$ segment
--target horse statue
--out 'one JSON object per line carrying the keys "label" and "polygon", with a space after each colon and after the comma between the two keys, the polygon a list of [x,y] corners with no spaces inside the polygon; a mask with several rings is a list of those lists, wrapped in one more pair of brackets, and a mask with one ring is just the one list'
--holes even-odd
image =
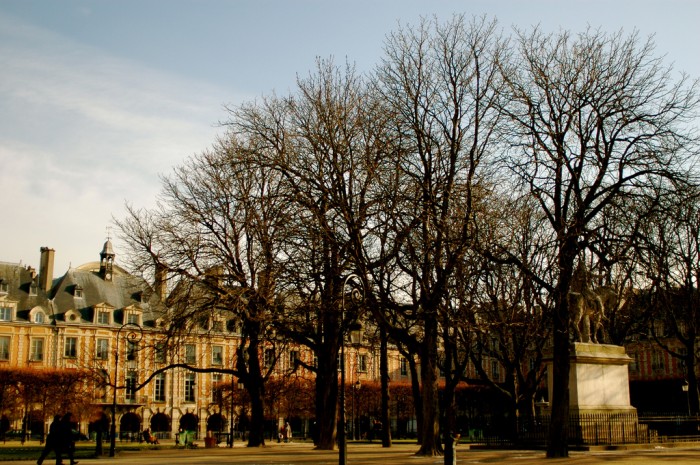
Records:
{"label": "horse statue", "polygon": [[569,303],[573,316],[573,324],[576,336],[578,342],[594,343],[598,343],[598,333],[603,331],[603,321],[605,313],[605,307],[603,299],[597,292],[590,290],[583,290],[580,292],[569,292]]}
{"label": "horse statue", "polygon": [[568,297],[574,331],[578,342],[593,343],[601,342],[604,335],[603,322],[606,316],[606,312],[620,310],[627,300],[620,296],[614,287],[610,285],[605,285],[592,288],[593,276],[588,272],[583,264],[579,263],[573,277],[571,290]]}

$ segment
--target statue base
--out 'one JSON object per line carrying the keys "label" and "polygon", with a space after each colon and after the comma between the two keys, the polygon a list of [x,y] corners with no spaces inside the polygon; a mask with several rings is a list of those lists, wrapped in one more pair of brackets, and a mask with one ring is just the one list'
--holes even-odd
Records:
{"label": "statue base", "polygon": [[[628,366],[632,361],[622,346],[590,343],[574,343],[571,348],[569,382],[569,393],[570,423],[576,440],[584,444],[615,443],[634,442],[640,433],[636,410],[630,403]],[[552,376],[548,376],[548,389],[552,393],[553,383]],[[548,373],[553,373],[552,360],[548,359],[547,364]]]}

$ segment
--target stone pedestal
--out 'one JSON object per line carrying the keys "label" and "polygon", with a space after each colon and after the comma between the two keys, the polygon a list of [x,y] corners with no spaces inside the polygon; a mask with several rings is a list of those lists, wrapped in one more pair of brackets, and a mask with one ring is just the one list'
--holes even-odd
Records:
{"label": "stone pedestal", "polygon": [[[633,361],[625,352],[624,347],[612,345],[585,343],[574,343],[572,349],[569,383],[570,395],[570,408],[573,414],[577,411],[581,413],[588,412],[594,413],[616,411],[625,412],[636,411],[630,404],[628,366]],[[550,390],[553,380],[549,379]]]}
{"label": "stone pedestal", "polygon": [[[569,383],[570,399],[570,425],[572,429],[570,436],[574,440],[586,444],[634,442],[639,433],[636,410],[630,403],[628,366],[633,361],[625,352],[624,347],[620,346],[588,343],[574,343],[571,350]],[[548,375],[548,387],[551,394],[553,386],[553,379]],[[551,359],[547,363],[548,374],[553,372]]]}

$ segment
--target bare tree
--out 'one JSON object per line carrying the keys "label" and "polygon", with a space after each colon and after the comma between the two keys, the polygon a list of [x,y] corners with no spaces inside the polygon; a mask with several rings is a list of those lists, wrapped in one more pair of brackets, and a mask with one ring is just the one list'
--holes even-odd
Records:
{"label": "bare tree", "polygon": [[[278,256],[282,268],[284,293],[288,296],[285,308],[283,334],[294,342],[310,348],[316,356],[316,365],[299,363],[316,374],[316,417],[318,424],[317,447],[324,449],[334,449],[336,430],[336,408],[338,396],[338,353],[349,323],[357,308],[342,308],[346,292],[345,281],[347,276],[358,272],[356,246],[365,242],[370,227],[367,223],[370,211],[377,208],[371,194],[371,186],[377,182],[377,162],[384,146],[382,125],[386,117],[376,110],[377,101],[351,65],[342,70],[330,60],[319,60],[315,72],[298,81],[296,93],[286,98],[272,97],[232,110],[231,129],[255,146],[258,163],[277,172],[286,186],[290,211],[294,212],[287,225],[289,231],[283,253]],[[369,293],[369,283],[365,280],[361,285]]]}
{"label": "bare tree", "polygon": [[[277,273],[277,257],[281,252],[282,238],[289,211],[279,190],[281,185],[275,173],[251,162],[251,150],[234,137],[219,140],[212,150],[193,157],[164,179],[160,203],[152,210],[139,210],[129,207],[127,218],[115,221],[129,249],[129,261],[133,268],[162,280],[167,276],[174,283],[167,301],[169,312],[165,319],[165,348],[177,348],[173,341],[209,330],[212,319],[222,318],[240,325],[241,333],[234,363],[227,372],[237,375],[250,395],[252,420],[248,446],[264,445],[264,418],[265,380],[270,376],[273,364],[264,367],[260,358],[266,345],[274,344],[271,328],[280,306],[276,287]],[[195,369],[189,363],[169,365]]]}
{"label": "bare tree", "polygon": [[700,336],[700,192],[697,187],[682,189],[674,195],[669,195],[662,200],[655,215],[642,227],[638,246],[650,285],[647,294],[646,305],[648,326],[653,340],[664,350],[682,363],[688,385],[688,401],[690,413],[697,414],[700,410],[696,369],[698,364],[698,344]]}
{"label": "bare tree", "polygon": [[509,148],[503,167],[512,171],[516,183],[512,190],[536,199],[551,231],[556,276],[550,280],[525,267],[552,296],[555,303],[553,315],[553,364],[552,420],[547,457],[567,457],[568,453],[570,318],[568,298],[577,257],[588,247],[605,209],[631,196],[658,195],[652,188],[665,179],[683,179],[689,158],[696,155],[697,139],[690,126],[698,106],[697,83],[692,83],[682,74],[677,80],[654,54],[653,41],[640,42],[638,35],[606,34],[591,29],[575,36],[566,31],[547,35],[536,28],[529,32],[517,31],[517,52],[512,61],[503,63],[503,75],[508,83],[506,112],[510,120]]}
{"label": "bare tree", "polygon": [[397,148],[386,155],[391,167],[382,216],[376,220],[379,246],[367,252],[366,256],[380,255],[371,271],[379,293],[380,307],[387,312],[379,320],[390,328],[390,337],[401,342],[419,357],[421,382],[421,408],[420,455],[436,455],[442,452],[439,427],[438,384],[439,313],[446,308],[449,284],[461,260],[473,242],[474,191],[485,182],[492,138],[499,119],[498,104],[500,79],[497,67],[503,49],[494,23],[478,18],[469,23],[460,15],[445,23],[424,19],[416,29],[402,28],[388,37],[385,47],[385,56],[376,73],[377,89],[386,105],[386,112],[394,117],[393,132]]}
{"label": "bare tree", "polygon": [[[488,211],[489,221],[483,221],[481,250],[484,256],[473,294],[478,296],[468,314],[471,338],[465,342],[474,348],[469,352],[478,376],[501,395],[507,406],[512,420],[511,430],[514,438],[517,433],[516,421],[527,422],[532,420],[535,414],[535,397],[544,374],[543,351],[551,341],[551,312],[552,302],[540,283],[515,263],[500,263],[489,254],[492,249],[507,248],[511,257],[517,257],[517,262],[523,264],[540,276],[546,276],[551,270],[551,251],[548,247],[548,236],[542,227],[543,219],[532,199],[523,199],[519,202],[509,203],[506,199],[495,196],[491,204],[497,206]],[[492,366],[487,366],[486,362],[500,366],[496,377]]]}

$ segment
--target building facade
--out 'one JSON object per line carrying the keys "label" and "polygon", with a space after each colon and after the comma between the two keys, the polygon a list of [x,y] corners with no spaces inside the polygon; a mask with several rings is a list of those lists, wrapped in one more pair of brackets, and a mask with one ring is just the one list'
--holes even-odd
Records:
{"label": "building facade", "polygon": [[[233,366],[240,335],[239,325],[222,314],[212,314],[208,322],[198,322],[202,327],[180,338],[167,350],[161,350],[167,322],[166,287],[162,279],[154,278],[153,285],[118,266],[112,244],[108,239],[99,254],[100,260],[69,269],[65,274],[55,277],[53,266],[55,250],[41,247],[39,271],[21,264],[0,262],[0,369],[82,370],[90,375],[84,386],[86,401],[92,408],[76,418],[83,433],[108,432],[114,407],[118,435],[121,440],[139,439],[142,430],[148,427],[157,438],[174,440],[178,432],[189,431],[199,438],[210,432],[245,430],[239,419],[245,417],[245,392],[231,374],[216,372]],[[348,402],[353,402],[351,420],[360,429],[360,421],[352,417],[364,416],[364,429],[370,424],[368,400],[361,401],[360,386],[377,386],[379,382],[379,353],[369,346],[347,348],[346,363],[347,382],[358,388],[348,393]],[[274,401],[269,407],[271,422],[277,423],[291,416],[296,416],[295,431],[308,435],[312,418],[307,399],[307,410],[287,402]],[[274,357],[276,371],[281,375],[293,369],[298,358],[311,366],[314,362],[313,353],[298,347],[288,347],[285,353]],[[389,357],[390,380],[393,384],[411,383],[407,361],[394,350]],[[11,413],[0,405],[0,415],[9,429],[20,429],[33,412]],[[27,432],[35,436],[46,433],[50,416],[45,414],[26,425]],[[266,367],[273,358],[270,347],[259,354]],[[301,368],[297,376],[312,382],[313,375]],[[203,370],[196,372],[182,366],[159,371],[173,364],[192,366]],[[375,399],[377,393],[367,391],[365,397]]]}

